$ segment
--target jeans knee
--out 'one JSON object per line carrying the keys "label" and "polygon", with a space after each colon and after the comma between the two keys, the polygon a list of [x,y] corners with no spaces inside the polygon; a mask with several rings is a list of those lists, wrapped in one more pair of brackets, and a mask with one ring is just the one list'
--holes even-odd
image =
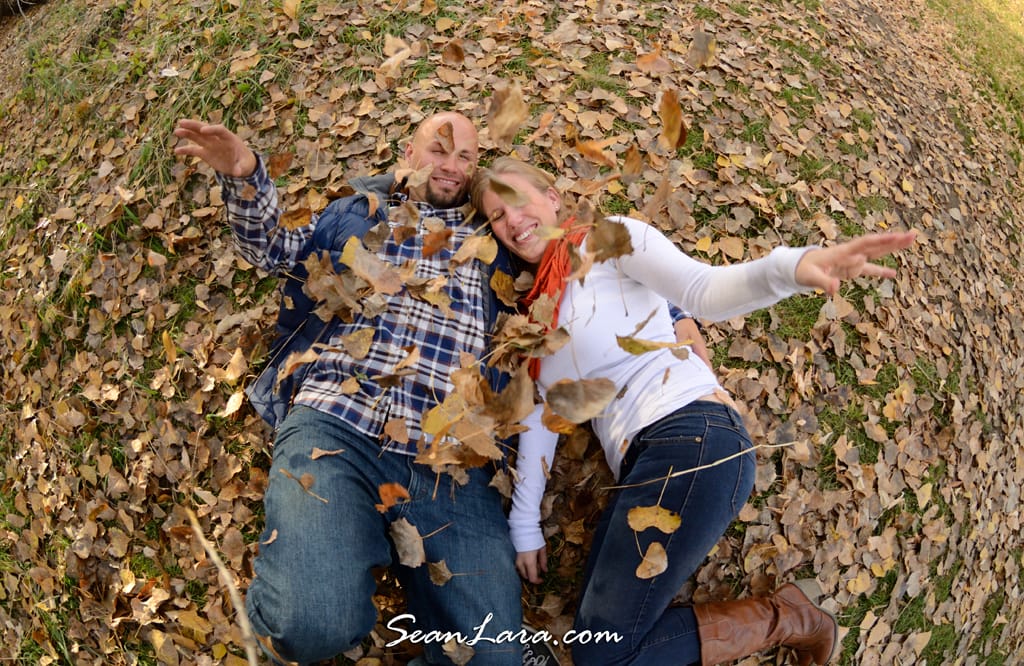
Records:
{"label": "jeans knee", "polygon": [[274,648],[282,659],[293,662],[307,663],[330,659],[358,645],[372,631],[377,619],[377,613],[372,601],[340,603],[331,609],[304,603],[278,604],[268,608],[251,591],[246,604],[255,633],[270,638]]}

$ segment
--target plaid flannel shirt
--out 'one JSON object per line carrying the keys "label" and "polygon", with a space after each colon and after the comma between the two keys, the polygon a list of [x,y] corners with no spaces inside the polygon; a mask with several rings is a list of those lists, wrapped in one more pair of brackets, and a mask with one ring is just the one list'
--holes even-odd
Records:
{"label": "plaid flannel shirt", "polygon": [[[478,259],[451,269],[450,258],[474,229],[466,224],[461,209],[438,210],[423,202],[414,202],[419,211],[418,234],[398,245],[391,234],[376,255],[397,266],[414,261],[416,277],[448,279],[443,288],[451,302],[449,313],[410,295],[408,288],[387,297],[387,310],[371,319],[358,314],[352,324],[337,320],[326,348],[308,370],[293,402],[334,415],[364,434],[381,438],[383,448],[415,456],[422,433],[421,420],[428,410],[442,402],[452,388],[450,373],[459,367],[461,351],[480,359],[486,351],[485,304],[486,275]],[[286,229],[277,224],[281,214],[276,191],[261,159],[255,173],[247,179],[218,176],[228,216],[241,255],[251,263],[271,273],[280,274],[291,269],[318,222],[316,215],[304,228]],[[441,221],[453,232],[448,246],[428,257],[422,256],[424,223],[432,218]],[[368,357],[357,360],[342,349],[340,338],[368,327],[376,329]],[[402,419],[408,436],[404,442],[384,435],[384,426],[393,419]],[[394,374],[395,368],[415,347],[420,359],[383,385],[375,379]],[[351,377],[359,379],[359,391],[344,393],[342,383]]]}

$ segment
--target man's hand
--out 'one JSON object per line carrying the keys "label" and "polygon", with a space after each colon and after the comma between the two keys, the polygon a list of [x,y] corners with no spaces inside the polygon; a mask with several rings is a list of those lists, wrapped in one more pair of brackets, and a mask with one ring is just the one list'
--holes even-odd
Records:
{"label": "man's hand", "polygon": [[521,577],[532,583],[541,583],[541,578],[539,572],[547,573],[547,567],[546,546],[537,550],[521,552],[517,554],[516,561],[516,567]]}
{"label": "man's hand", "polygon": [[674,327],[677,342],[685,342],[689,345],[693,353],[703,360],[708,367],[713,370],[708,349],[704,340],[701,332],[694,319],[688,317],[676,321]]}
{"label": "man's hand", "polygon": [[175,154],[200,158],[216,171],[225,175],[235,177],[247,177],[253,174],[257,166],[257,161],[255,155],[242,139],[222,125],[215,125],[193,120],[181,119],[173,132],[175,136],[188,140],[190,143],[174,148]]}
{"label": "man's hand", "polygon": [[826,248],[818,248],[807,251],[797,265],[795,279],[799,285],[820,289],[829,295],[833,295],[838,291],[841,280],[865,276],[888,278],[895,277],[897,271],[869,262],[898,250],[907,248],[913,243],[916,236],[914,232],[869,234],[838,245]]}

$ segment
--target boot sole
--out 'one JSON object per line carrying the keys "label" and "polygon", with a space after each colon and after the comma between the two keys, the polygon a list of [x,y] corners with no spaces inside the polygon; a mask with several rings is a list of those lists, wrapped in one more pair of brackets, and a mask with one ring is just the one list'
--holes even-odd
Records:
{"label": "boot sole", "polygon": [[823,592],[819,584],[814,579],[804,579],[792,582],[811,603],[816,608],[830,617],[833,621],[834,633],[833,644],[832,649],[825,663],[831,663],[839,649],[838,632],[838,623],[834,614],[821,606],[820,602]]}

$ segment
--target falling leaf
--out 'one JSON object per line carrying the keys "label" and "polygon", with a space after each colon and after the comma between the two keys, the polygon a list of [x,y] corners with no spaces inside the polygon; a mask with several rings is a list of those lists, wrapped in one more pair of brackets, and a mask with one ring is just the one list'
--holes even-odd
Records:
{"label": "falling leaf", "polygon": [[651,542],[648,548],[636,570],[635,574],[637,578],[646,580],[655,577],[665,571],[668,567],[667,554],[662,544],[655,542]]}
{"label": "falling leaf", "polygon": [[365,249],[358,238],[353,237],[348,239],[343,249],[341,259],[354,273],[367,281],[377,291],[384,294],[394,294],[400,292],[403,286],[401,275],[395,266],[379,258]]}
{"label": "falling leaf", "polygon": [[618,392],[618,388],[613,381],[603,378],[577,380],[561,380],[552,385],[547,391],[546,402],[553,412],[573,423],[581,424],[602,413]]}
{"label": "falling leaf", "polygon": [[688,136],[688,129],[684,121],[677,94],[674,89],[667,89],[662,92],[659,108],[659,117],[662,123],[662,131],[658,140],[659,146],[668,151],[674,151],[685,144]]}
{"label": "falling leaf", "polygon": [[681,526],[681,518],[679,514],[658,505],[652,506],[634,507],[628,510],[627,518],[630,528],[638,532],[654,527],[666,534],[672,534]]}
{"label": "falling leaf", "polygon": [[495,85],[488,109],[487,122],[491,139],[498,145],[508,145],[513,139],[529,116],[529,108],[524,99],[520,83],[499,83]]}
{"label": "falling leaf", "polygon": [[618,137],[611,137],[602,140],[586,141],[577,141],[575,147],[577,151],[589,160],[601,165],[613,168],[617,166],[617,158],[615,154],[605,150],[605,149],[619,141]]}
{"label": "falling leaf", "polygon": [[283,175],[288,171],[295,156],[293,152],[283,152],[272,155],[268,158],[267,171],[271,179],[276,179]]}
{"label": "falling leaf", "polygon": [[378,485],[378,492],[381,498],[381,503],[375,505],[378,512],[384,513],[402,501],[410,501],[411,497],[405,487],[398,483],[392,482]]}
{"label": "falling leaf", "polygon": [[340,341],[344,350],[356,360],[360,360],[366,358],[372,345],[376,329],[369,327],[365,327],[341,337]]}
{"label": "falling leaf", "polygon": [[625,225],[619,222],[600,217],[595,223],[593,228],[587,238],[587,252],[592,254],[595,262],[602,262],[622,256],[631,255],[634,251],[630,234]]}
{"label": "falling leaf", "polygon": [[687,63],[695,69],[707,67],[713,63],[717,47],[717,43],[714,36],[702,30],[697,30],[695,33],[689,49],[686,56]]}
{"label": "falling leaf", "polygon": [[312,212],[308,207],[301,207],[283,212],[279,220],[279,226],[286,230],[293,230],[308,226],[311,222]]}
{"label": "falling leaf", "polygon": [[663,57],[661,46],[658,44],[652,52],[636,56],[636,64],[640,71],[648,73],[664,73],[671,72],[673,68],[670,62]]}
{"label": "falling leaf", "polygon": [[448,568],[446,563],[443,559],[437,562],[428,562],[428,570],[429,576],[433,584],[437,586],[443,586],[454,576]]}
{"label": "falling leaf", "polygon": [[409,435],[405,419],[401,418],[392,418],[387,421],[383,429],[383,433],[394,441],[400,443],[406,443],[409,439]]}
{"label": "falling leaf", "polygon": [[493,237],[489,235],[473,235],[466,239],[451,258],[450,263],[454,268],[474,259],[478,259],[483,263],[489,265],[493,262],[497,255],[498,249],[497,243]]}
{"label": "falling leaf", "polygon": [[406,518],[402,517],[392,522],[389,529],[390,535],[395,547],[402,565],[414,568],[418,567],[426,561],[423,540],[416,528]]}
{"label": "falling leaf", "polygon": [[631,144],[625,154],[622,167],[622,181],[627,185],[635,181],[640,177],[643,167],[643,158],[641,153],[635,144]]}

